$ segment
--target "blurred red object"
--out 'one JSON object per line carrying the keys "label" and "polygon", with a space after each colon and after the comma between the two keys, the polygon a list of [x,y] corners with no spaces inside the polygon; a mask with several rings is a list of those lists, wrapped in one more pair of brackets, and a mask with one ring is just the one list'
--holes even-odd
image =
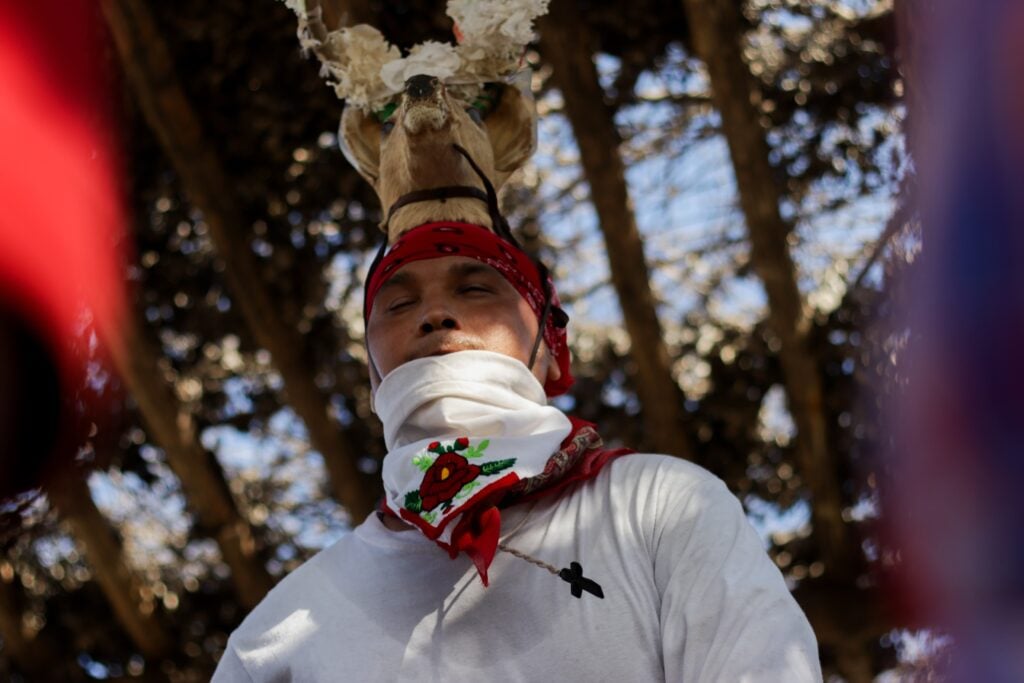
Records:
{"label": "blurred red object", "polygon": [[31,2],[0,1],[0,384],[0,498],[37,485],[43,471],[73,448],[71,399],[86,380],[89,345],[82,337],[84,329],[115,330],[122,312],[124,300],[118,251],[123,227],[114,157],[108,77],[104,70],[106,40],[97,3],[91,0],[35,0]]}

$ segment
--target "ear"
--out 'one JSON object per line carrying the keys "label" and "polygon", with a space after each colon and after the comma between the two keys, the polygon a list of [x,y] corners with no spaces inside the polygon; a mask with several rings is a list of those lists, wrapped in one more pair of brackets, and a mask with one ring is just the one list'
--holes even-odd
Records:
{"label": "ear", "polygon": [[355,107],[346,106],[342,115],[340,129],[341,149],[349,163],[376,189],[379,175],[380,155],[380,125],[373,116],[366,113]]}
{"label": "ear", "polygon": [[[562,373],[557,360],[550,350],[547,350],[546,356],[548,365],[546,374],[545,383],[550,382],[555,382],[561,379]],[[546,349],[547,347],[546,342],[543,342]]]}
{"label": "ear", "polygon": [[535,151],[537,142],[536,125],[536,111],[532,97],[523,94],[518,88],[502,83],[498,107],[486,117],[486,127],[494,155],[497,186],[501,185],[511,174],[526,162]]}

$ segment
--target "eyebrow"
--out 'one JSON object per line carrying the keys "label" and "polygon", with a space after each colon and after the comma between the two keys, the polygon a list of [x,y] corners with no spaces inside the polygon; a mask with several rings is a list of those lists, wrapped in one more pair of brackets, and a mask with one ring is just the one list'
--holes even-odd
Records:
{"label": "eyebrow", "polygon": [[378,296],[382,294],[390,288],[402,286],[410,285],[415,278],[413,275],[408,272],[399,271],[383,283],[378,290]]}
{"label": "eyebrow", "polygon": [[452,265],[449,269],[448,274],[464,277],[480,274],[495,275],[501,276],[499,272],[492,267],[486,264],[479,262],[462,262]]}

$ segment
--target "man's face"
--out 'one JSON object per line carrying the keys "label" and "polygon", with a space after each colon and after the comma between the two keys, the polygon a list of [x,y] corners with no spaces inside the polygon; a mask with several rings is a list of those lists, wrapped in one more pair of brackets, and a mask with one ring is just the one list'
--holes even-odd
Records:
{"label": "man's face", "polygon": [[[374,301],[367,329],[368,346],[373,366],[380,376],[371,369],[371,381],[374,391],[383,377],[402,364],[415,359],[466,350],[486,350],[504,354],[527,364],[538,330],[538,320],[529,305],[503,276],[486,264],[460,255],[412,262],[404,266],[380,288]],[[542,344],[532,371],[541,383],[560,378],[560,371],[551,358],[546,345]]]}

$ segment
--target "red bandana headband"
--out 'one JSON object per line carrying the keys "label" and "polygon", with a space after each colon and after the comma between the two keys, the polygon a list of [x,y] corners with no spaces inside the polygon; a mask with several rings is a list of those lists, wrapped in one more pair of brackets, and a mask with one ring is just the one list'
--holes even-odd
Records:
{"label": "red bandana headband", "polygon": [[556,323],[557,318],[565,315],[558,313],[559,301],[551,278],[546,276],[546,289],[538,265],[519,248],[484,227],[460,222],[435,222],[416,227],[400,237],[371,272],[366,287],[364,319],[368,320],[376,296],[381,286],[403,266],[415,261],[454,256],[471,258],[494,268],[513,286],[530,306],[538,320],[542,319],[547,301],[545,291],[550,293],[550,309],[544,328],[543,337],[562,374],[558,380],[545,382],[544,389],[549,398],[566,392],[574,381],[570,369],[570,358],[565,327]]}

